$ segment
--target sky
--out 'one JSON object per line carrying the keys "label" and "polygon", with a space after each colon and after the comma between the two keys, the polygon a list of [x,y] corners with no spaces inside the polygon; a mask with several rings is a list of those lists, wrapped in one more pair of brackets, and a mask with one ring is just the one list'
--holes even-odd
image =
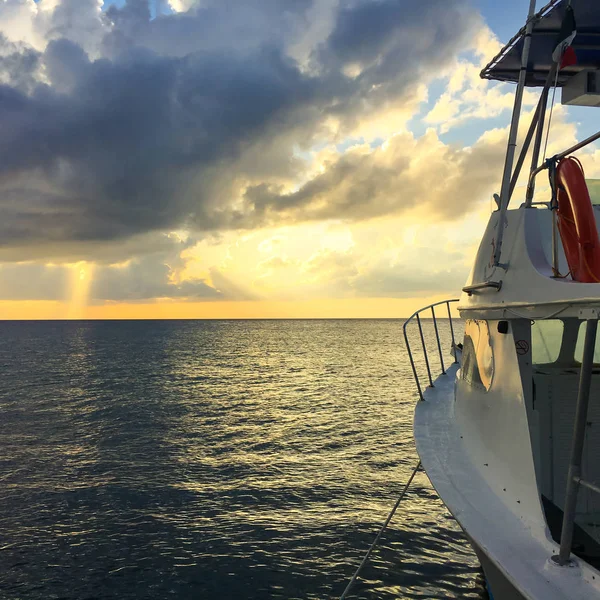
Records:
{"label": "sky", "polygon": [[[428,302],[459,295],[499,188],[514,87],[480,80],[479,71],[525,21],[528,2],[519,0],[203,0],[0,0],[0,319],[404,317]],[[556,102],[548,153],[565,147],[594,129],[590,109],[567,109]],[[591,149],[581,155],[588,176],[600,173],[600,154]],[[527,90],[524,100],[525,115],[535,107],[536,93]]]}

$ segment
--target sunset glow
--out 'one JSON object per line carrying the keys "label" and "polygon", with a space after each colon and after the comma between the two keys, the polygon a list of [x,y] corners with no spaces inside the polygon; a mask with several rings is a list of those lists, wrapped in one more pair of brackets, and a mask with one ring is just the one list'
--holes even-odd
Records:
{"label": "sunset glow", "polygon": [[[65,0],[8,0],[0,4],[0,26],[12,62],[0,63],[4,85],[18,98],[0,114],[5,154],[0,189],[0,305],[4,319],[161,318],[404,317],[427,298],[456,296],[461,290],[499,186],[513,86],[480,80],[479,72],[523,19],[520,3],[510,0],[500,16],[493,0],[426,1],[416,22],[403,18],[403,3],[395,0],[350,3],[325,0],[286,12],[269,3],[244,2],[231,12],[221,2],[186,0],[154,3],[121,1],[80,3],[72,19],[61,8]],[[553,153],[587,134],[593,125],[587,112],[555,105],[548,153]],[[600,176],[600,154],[589,148],[580,155],[589,177]],[[373,35],[356,45],[355,28],[368,21]],[[524,111],[532,111],[537,95],[525,92]],[[516,189],[522,198],[524,181]]]}

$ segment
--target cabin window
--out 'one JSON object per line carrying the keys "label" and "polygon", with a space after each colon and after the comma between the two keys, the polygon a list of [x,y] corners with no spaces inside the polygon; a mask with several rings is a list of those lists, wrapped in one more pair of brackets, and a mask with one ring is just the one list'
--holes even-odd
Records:
{"label": "cabin window", "polygon": [[493,380],[494,368],[493,352],[490,340],[489,330],[487,321],[467,320],[465,324],[465,333],[463,345],[461,367],[461,378],[474,387],[478,387],[488,391]]}
{"label": "cabin window", "polygon": [[[579,328],[577,340],[575,350],[575,360],[581,364],[583,357],[583,353],[584,343],[587,326],[587,322],[582,321]],[[594,353],[594,357],[593,361],[595,365],[600,363],[600,334],[598,334],[596,339],[596,343]]]}
{"label": "cabin window", "polygon": [[557,362],[560,353],[564,330],[564,325],[563,321],[556,319],[551,320],[541,320],[533,322],[531,328],[531,342],[532,360],[533,364],[545,364]]}

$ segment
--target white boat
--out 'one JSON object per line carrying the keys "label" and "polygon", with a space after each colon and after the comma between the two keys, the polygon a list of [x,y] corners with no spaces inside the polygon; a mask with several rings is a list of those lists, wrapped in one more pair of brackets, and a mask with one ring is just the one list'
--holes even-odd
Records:
{"label": "white boat", "polygon": [[[415,413],[414,434],[421,462],[431,482],[468,537],[481,561],[494,600],[600,599],[600,346],[595,343],[600,309],[600,252],[598,206],[593,206],[586,192],[583,173],[569,155],[600,137],[600,132],[544,162],[540,158],[549,89],[562,86],[562,102],[600,107],[600,0],[555,0],[537,13],[532,0],[526,25],[482,72],[482,77],[518,83],[501,190],[458,305],[465,332],[462,347],[455,345],[455,363],[444,369],[439,318],[450,316],[451,300],[419,311],[404,326],[415,322],[417,346],[407,343],[420,397]],[[525,141],[532,155],[526,199],[519,207],[509,204],[528,149],[516,157],[517,133],[524,87],[540,87],[540,101]],[[573,13],[578,26],[576,36],[555,48]],[[554,190],[535,195],[536,178],[549,175]],[[423,334],[423,317],[434,316],[432,345]],[[444,373],[436,378],[432,371],[438,352]],[[566,55],[574,53],[578,64],[563,66]],[[426,386],[419,377],[419,359],[428,376]]]}

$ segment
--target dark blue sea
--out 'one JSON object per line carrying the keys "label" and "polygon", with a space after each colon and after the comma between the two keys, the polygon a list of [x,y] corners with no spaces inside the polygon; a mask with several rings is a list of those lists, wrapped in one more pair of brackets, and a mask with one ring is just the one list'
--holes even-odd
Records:
{"label": "dark blue sea", "polygon": [[[174,321],[0,322],[0,599],[321,599],[338,598],[396,499],[417,460],[412,434],[412,415],[416,398],[410,367],[401,337],[402,320],[293,320],[287,321]],[[423,474],[419,474],[350,597],[368,599],[417,598],[484,598],[479,565],[465,538]]]}

